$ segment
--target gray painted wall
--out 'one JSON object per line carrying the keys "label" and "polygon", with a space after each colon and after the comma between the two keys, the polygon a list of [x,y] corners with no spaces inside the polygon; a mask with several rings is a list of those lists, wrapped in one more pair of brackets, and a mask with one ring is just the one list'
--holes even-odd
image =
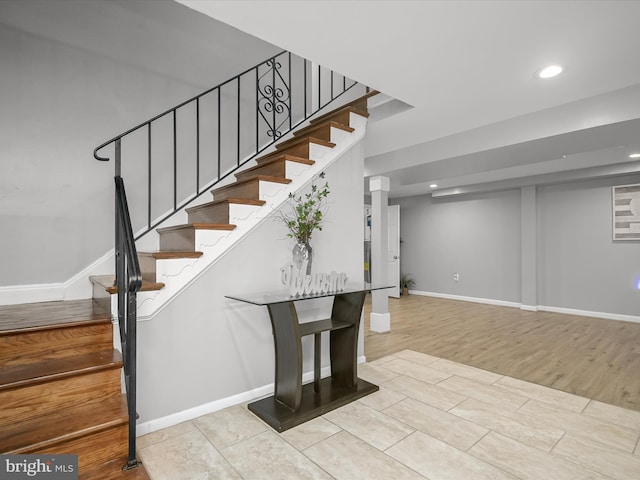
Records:
{"label": "gray painted wall", "polygon": [[[520,302],[520,191],[507,191],[449,199],[435,199],[428,195],[395,199],[389,203],[400,204],[401,230],[401,272],[412,274],[416,282],[416,290],[513,302]],[[456,284],[453,279],[454,272],[459,274],[460,278]]]}
{"label": "gray painted wall", "polygon": [[[519,303],[523,302],[522,291],[521,195],[519,190],[433,200],[429,195],[393,199],[401,208],[401,267],[403,272],[413,274],[416,281],[415,290]],[[537,278],[537,306],[636,316],[640,313],[640,294],[634,287],[634,281],[640,273],[640,242],[613,242],[611,231],[612,221],[611,186],[640,183],[640,175],[539,187],[536,191],[537,219],[537,249],[535,262]],[[453,272],[461,274],[459,283],[453,281]]]}
{"label": "gray painted wall", "polygon": [[[113,244],[113,164],[94,161],[92,151],[98,144],[261,61],[280,49],[259,40],[171,1],[97,1],[49,0],[44,2],[0,1],[0,103],[3,112],[0,118],[0,221],[3,233],[0,237],[0,251],[4,252],[0,274],[0,286],[64,282],[110,250]],[[141,190],[127,181],[131,196]]]}
{"label": "gray painted wall", "polygon": [[[140,322],[138,327],[139,403],[140,422],[146,422],[273,383],[274,379],[274,357],[271,327],[266,308],[225,299],[224,295],[255,291],[268,291],[278,287],[280,279],[280,267],[291,264],[293,240],[286,237],[286,230],[278,220],[267,220],[238,244],[209,270],[181,293],[163,310],[151,320]],[[312,244],[314,252],[313,271],[317,273],[345,271],[352,282],[361,282],[363,261],[362,240],[364,233],[361,200],[363,196],[364,153],[362,140],[325,171],[330,188],[329,205],[322,231],[313,233]],[[301,321],[328,318],[331,307],[331,299],[297,302]],[[304,372],[312,371],[313,337],[303,338]],[[323,367],[328,365],[328,339],[325,332],[323,340]],[[364,354],[362,330],[359,342],[359,356]]]}
{"label": "gray painted wall", "polygon": [[640,312],[640,293],[634,287],[634,280],[640,273],[640,242],[621,242],[612,240],[612,225],[611,186],[640,183],[640,175],[591,182],[540,187],[538,191],[539,221],[539,305],[639,316]]}

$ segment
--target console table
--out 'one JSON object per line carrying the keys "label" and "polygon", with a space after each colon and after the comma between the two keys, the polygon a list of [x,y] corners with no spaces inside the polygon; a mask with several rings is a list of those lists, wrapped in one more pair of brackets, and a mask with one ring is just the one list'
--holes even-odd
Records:
{"label": "console table", "polygon": [[[287,293],[263,293],[244,295],[226,295],[231,299],[267,307],[271,320],[275,351],[275,390],[274,395],[249,404],[248,408],[276,430],[281,432],[293,427],[378,390],[378,386],[357,378],[357,343],[360,320],[364,302],[367,292],[392,287],[362,285],[337,292],[293,297]],[[320,298],[334,296],[331,318],[299,324],[294,302]],[[302,350],[301,337],[314,334],[314,382],[302,386]],[[330,331],[330,354],[331,376],[321,380],[321,333],[325,331]]]}

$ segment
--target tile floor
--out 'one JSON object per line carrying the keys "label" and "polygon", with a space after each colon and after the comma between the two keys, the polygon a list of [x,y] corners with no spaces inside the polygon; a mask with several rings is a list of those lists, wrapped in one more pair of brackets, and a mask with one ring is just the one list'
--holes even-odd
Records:
{"label": "tile floor", "polygon": [[304,479],[385,480],[417,479],[444,480],[524,479],[531,480],[640,479],[640,413],[415,352],[406,350],[359,367],[359,377],[380,385],[380,391],[283,433],[277,433],[242,406],[231,407],[139,438],[140,456],[152,480],[209,479],[234,480]]}

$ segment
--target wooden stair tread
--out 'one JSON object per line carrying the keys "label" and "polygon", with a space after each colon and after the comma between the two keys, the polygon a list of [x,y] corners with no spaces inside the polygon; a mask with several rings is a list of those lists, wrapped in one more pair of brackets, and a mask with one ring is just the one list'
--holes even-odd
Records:
{"label": "wooden stair tread", "polygon": [[122,355],[117,349],[94,352],[56,359],[50,359],[23,365],[0,367],[0,392],[12,389],[95,372],[122,367]]}
{"label": "wooden stair tread", "polygon": [[276,183],[287,184],[291,183],[291,180],[284,178],[257,174],[257,175],[242,179],[221,187],[212,190],[212,192],[215,196],[215,192],[221,192],[227,189],[235,188],[243,184],[252,182],[261,181]]}
{"label": "wooden stair tread", "polygon": [[355,129],[351,127],[337,122],[332,120],[327,120],[323,122],[317,122],[309,125],[295,132],[294,133],[294,137],[303,136],[322,128],[331,127],[339,129],[350,133],[354,131]]}
{"label": "wooden stair tread", "polygon": [[340,111],[347,109],[365,117],[370,116],[367,112],[354,106],[371,97],[381,93],[376,90],[372,90],[355,99],[320,116],[315,118],[310,121],[311,124],[318,123],[323,121]]}
{"label": "wooden stair tread", "polygon": [[[95,275],[90,277],[91,282],[103,288],[110,294],[118,294],[118,289],[116,285],[114,285],[115,277],[114,275]],[[158,282],[151,282],[143,280],[141,290],[139,291],[156,291],[164,288],[165,284]]]}
{"label": "wooden stair tread", "polygon": [[151,257],[157,260],[166,259],[196,258],[202,257],[203,252],[195,251],[156,251],[154,252],[138,252],[138,256]]}
{"label": "wooden stair tread", "polygon": [[127,462],[127,456],[123,456],[119,458],[98,467],[95,467],[87,471],[79,473],[79,480],[151,480],[143,465],[133,469],[124,471],[122,468]]}
{"label": "wooden stair tread", "polygon": [[276,162],[281,160],[294,162],[309,165],[313,165],[315,161],[305,158],[293,155],[287,153],[279,152],[277,150],[257,159],[258,166],[262,166],[269,163]]}
{"label": "wooden stair tread", "polygon": [[310,124],[314,124],[319,123],[325,121],[329,118],[343,111],[349,111],[364,117],[367,118],[369,117],[369,113],[365,111],[352,106],[344,106],[325,114],[319,117],[310,120]]}
{"label": "wooden stair tread", "polygon": [[113,427],[128,424],[128,413],[126,400],[123,395],[119,397],[111,397],[100,401],[65,409],[52,413],[14,423],[4,427],[0,433],[0,451],[4,453],[17,454],[44,450],[49,448],[54,452],[56,444],[84,436]]}
{"label": "wooden stair tread", "polygon": [[92,299],[85,300],[59,301],[0,306],[0,336],[24,332],[45,330],[86,325],[107,323],[111,321],[111,313]]}
{"label": "wooden stair tread", "polygon": [[157,229],[157,233],[185,230],[232,230],[236,228],[236,225],[232,224],[219,224],[197,223],[192,223],[190,224],[185,224],[174,226],[161,228]]}
{"label": "wooden stair tread", "polygon": [[282,150],[290,148],[296,145],[308,142],[331,148],[335,147],[337,144],[310,136],[295,136],[290,139],[276,145],[276,150]]}
{"label": "wooden stair tread", "polygon": [[235,198],[231,197],[220,200],[216,200],[185,209],[185,211],[188,213],[194,212],[203,209],[222,204],[235,204],[255,206],[263,206],[266,202],[263,200],[248,199],[240,198]]}

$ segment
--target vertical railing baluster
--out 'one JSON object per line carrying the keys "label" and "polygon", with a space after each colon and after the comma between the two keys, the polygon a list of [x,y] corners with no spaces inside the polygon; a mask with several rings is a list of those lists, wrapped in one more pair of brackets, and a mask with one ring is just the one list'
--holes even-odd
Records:
{"label": "vertical railing baluster", "polygon": [[241,103],[240,98],[241,92],[240,75],[237,78],[237,98],[238,102],[237,109],[237,160],[236,165],[240,167],[240,143],[241,121],[241,115],[240,111],[241,107]]}
{"label": "vertical railing baluster", "polygon": [[273,57],[272,70],[272,119],[273,117],[272,131],[273,135],[271,139],[276,140],[277,136],[276,135],[276,89],[276,82],[275,78],[276,72],[276,57]]}
{"label": "vertical railing baluster", "polygon": [[259,113],[260,109],[259,104],[260,99],[259,94],[259,76],[258,67],[256,67],[255,72],[255,82],[256,86],[255,90],[256,96],[256,118],[255,116],[256,122],[256,152],[260,151],[259,150]]}
{"label": "vertical railing baluster", "polygon": [[335,99],[334,98],[334,71],[332,70],[330,70],[330,86],[331,100]]}
{"label": "vertical railing baluster", "polygon": [[292,90],[292,78],[291,73],[292,69],[291,56],[291,51],[288,54],[288,80],[289,86],[288,84],[289,94],[289,130],[293,129],[292,128],[292,115],[293,111],[292,98],[293,93]]}
{"label": "vertical railing baluster", "polygon": [[198,196],[200,192],[200,97],[197,97],[196,100],[196,196]]}
{"label": "vertical railing baluster", "polygon": [[321,67],[322,66],[318,65],[318,110],[320,110],[322,108],[321,103]]}
{"label": "vertical railing baluster", "polygon": [[176,109],[173,110],[173,205],[175,211],[177,208],[177,117]]}
{"label": "vertical railing baluster", "polygon": [[148,192],[147,199],[147,225],[148,229],[151,229],[152,201],[151,203],[152,195],[152,143],[151,122],[148,122],[148,133],[147,137],[148,147],[148,183],[147,188]]}
{"label": "vertical railing baluster", "polygon": [[218,88],[217,91],[217,150],[217,179],[220,180],[221,176],[221,145],[222,141],[221,134],[221,88]]}
{"label": "vertical railing baluster", "polygon": [[115,146],[114,144],[115,150],[114,158],[115,168],[115,176],[120,178],[121,174],[121,144],[122,138],[118,138],[115,142]]}

